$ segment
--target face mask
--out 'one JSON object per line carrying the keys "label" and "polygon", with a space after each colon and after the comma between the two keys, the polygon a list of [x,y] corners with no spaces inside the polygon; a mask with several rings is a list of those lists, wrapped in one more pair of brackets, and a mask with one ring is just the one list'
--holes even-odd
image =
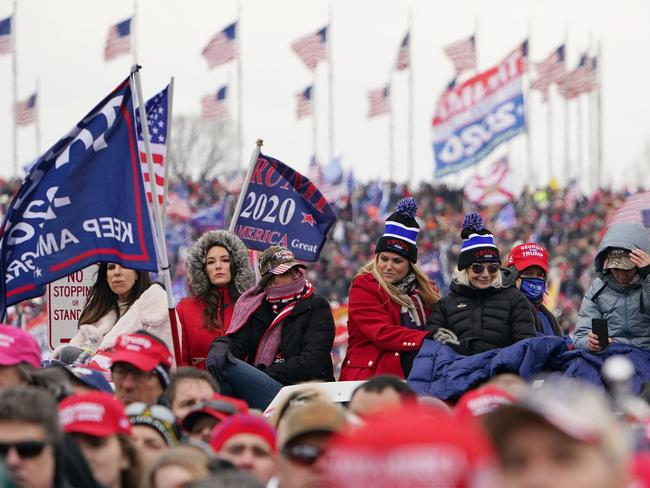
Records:
{"label": "face mask", "polygon": [[533,303],[537,303],[541,302],[546,291],[546,284],[543,279],[535,278],[522,278],[520,287],[520,291]]}

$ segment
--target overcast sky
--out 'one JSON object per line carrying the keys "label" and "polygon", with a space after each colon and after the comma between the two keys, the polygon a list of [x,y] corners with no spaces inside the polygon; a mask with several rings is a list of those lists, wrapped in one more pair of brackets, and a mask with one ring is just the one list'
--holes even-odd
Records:
{"label": "overcast sky", "polygon": [[[574,67],[583,51],[602,42],[603,119],[605,174],[616,185],[648,180],[646,167],[641,166],[650,130],[650,58],[645,51],[650,44],[650,2],[643,0],[608,1],[604,0],[482,0],[431,1],[365,0],[275,0],[211,1],[138,0],[136,36],[146,98],[163,88],[171,75],[176,79],[174,114],[199,115],[201,97],[214,92],[222,83],[236,81],[235,62],[209,70],[200,52],[211,36],[238,17],[238,5],[241,9],[240,35],[243,64],[243,137],[246,162],[258,136],[265,140],[264,151],[299,170],[305,169],[312,153],[312,119],[295,119],[295,95],[314,78],[290,49],[290,42],[325,25],[331,8],[335,104],[335,150],[345,168],[354,168],[356,176],[364,180],[388,174],[388,117],[367,119],[367,91],[388,81],[400,41],[407,29],[409,7],[413,14],[413,46],[415,86],[414,145],[417,179],[432,180],[434,166],[431,145],[431,119],[439,93],[453,76],[453,68],[441,46],[476,32],[479,70],[489,68],[529,35],[531,60],[539,61],[567,38],[568,65]],[[104,63],[103,50],[109,26],[133,14],[133,1],[41,0],[19,0],[17,30],[19,100],[32,94],[38,79],[42,151],[54,143],[127,75],[133,58],[126,56]],[[11,56],[2,56],[0,60],[0,173],[4,177],[12,173],[11,84]],[[392,73],[394,90],[396,178],[406,179],[407,74]],[[547,106],[541,104],[538,93],[531,98],[533,161],[537,178],[542,184],[551,176],[547,168]],[[327,64],[321,64],[317,72],[318,149],[321,161],[328,157]],[[525,136],[520,136],[481,163],[482,172],[491,161],[508,151],[518,175],[527,180]],[[554,149],[554,175],[563,168],[563,105],[553,93]],[[21,167],[36,157],[34,127],[19,128],[19,160]],[[0,2],[0,19],[12,14],[12,1]],[[577,162],[576,126],[572,126],[572,161]],[[571,117],[576,121],[577,103],[571,102]],[[232,115],[237,113],[233,96]],[[583,99],[583,114],[588,105]]]}

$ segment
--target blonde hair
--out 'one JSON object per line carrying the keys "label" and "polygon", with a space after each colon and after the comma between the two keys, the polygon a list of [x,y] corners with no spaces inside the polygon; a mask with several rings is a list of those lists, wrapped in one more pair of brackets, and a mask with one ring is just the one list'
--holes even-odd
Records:
{"label": "blonde hair", "polygon": [[148,480],[150,488],[156,488],[155,477],[157,473],[161,468],[169,466],[178,466],[184,469],[190,473],[195,481],[205,478],[210,474],[209,469],[210,457],[203,451],[197,447],[189,445],[181,445],[169,449],[160,455],[149,470]]}
{"label": "blonde hair", "polygon": [[[377,268],[377,262],[379,258],[379,253],[377,253],[374,259],[361,268],[355,277],[364,274],[370,273],[389,296],[393,302],[410,309],[415,308],[410,298],[399,290],[396,286],[388,282],[382,277]],[[409,271],[415,274],[418,292],[423,301],[428,307],[432,307],[439,301],[440,295],[436,292],[425,273],[414,263],[408,261],[409,265]]]}
{"label": "blonde hair", "polygon": [[[460,271],[454,271],[452,274],[452,279],[454,283],[470,287],[472,286],[470,282],[468,273],[466,268]],[[495,288],[501,288],[503,285],[503,275],[500,269],[497,274],[491,283],[491,286]]]}

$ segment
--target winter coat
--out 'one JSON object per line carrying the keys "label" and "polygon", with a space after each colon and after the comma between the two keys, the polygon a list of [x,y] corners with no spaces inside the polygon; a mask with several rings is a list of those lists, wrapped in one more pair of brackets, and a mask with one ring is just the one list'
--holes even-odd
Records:
{"label": "winter coat", "polygon": [[[350,290],[348,305],[348,347],[341,369],[340,380],[364,380],[380,374],[392,374],[404,378],[406,373],[401,365],[401,358],[404,353],[414,353],[418,351],[429,331],[410,328],[400,324],[400,305],[395,303],[370,273],[364,273],[354,278]],[[429,309],[425,308],[426,315],[430,313]]]}
{"label": "winter coat", "polygon": [[513,287],[478,289],[452,282],[450,294],[442,298],[428,320],[426,328],[435,332],[440,328],[450,329],[458,338],[460,345],[455,347],[456,351],[462,354],[470,355],[501,347],[509,346],[523,339],[536,337],[535,320],[530,302],[519,290]]}
{"label": "winter coat", "polygon": [[335,335],[335,326],[329,302],[315,293],[309,297],[299,301],[291,312],[281,323],[281,340],[280,351],[284,359],[283,362],[276,362],[268,366],[253,364],[260,341],[275,317],[271,304],[266,300],[254,311],[247,321],[239,330],[215,340],[230,344],[230,352],[237,358],[255,366],[283,385],[291,385],[311,380],[334,381],[331,351]]}
{"label": "winter coat", "polygon": [[[68,345],[91,350],[93,353],[99,350],[108,350],[114,347],[117,339],[120,335],[133,333],[139,330],[143,329],[161,339],[173,355],[173,345],[166,292],[161,285],[154,283],[146,290],[142,294],[119,319],[114,311],[110,311],[93,324],[81,324],[77,333],[64,347]],[[57,358],[62,346],[60,346],[51,353],[53,358]]]}
{"label": "winter coat", "polygon": [[[242,241],[234,234],[225,230],[217,230],[204,233],[194,244],[189,251],[186,266],[190,296],[181,300],[176,308],[182,333],[183,353],[182,364],[202,368],[206,368],[204,363],[211,343],[219,334],[215,331],[209,331],[204,325],[204,312],[206,305],[202,297],[208,292],[218,293],[217,289],[211,284],[205,271],[205,262],[208,251],[214,246],[220,246],[226,248],[234,259],[235,265],[234,284],[239,296],[255,284],[255,277],[250,262],[248,250]],[[219,317],[223,311],[223,332],[227,329],[230,324],[234,303],[229,290],[224,287],[224,309],[219,311]]]}
{"label": "winter coat", "polygon": [[[205,369],[205,361],[212,341],[218,337],[220,331],[210,330],[204,325],[204,313],[206,306],[204,301],[196,297],[188,297],[181,300],[176,308],[182,332],[182,354],[181,365],[186,366],[192,366],[201,369]],[[234,306],[228,288],[222,287],[218,292],[223,294],[223,323],[222,334],[227,329],[230,323]]]}
{"label": "winter coat", "polygon": [[639,270],[640,279],[631,283],[627,288],[621,287],[608,270],[602,270],[609,248],[640,249],[650,254],[650,236],[647,229],[638,224],[615,224],[608,229],[598,249],[595,259],[595,264],[597,275],[584,297],[579,311],[574,338],[574,347],[578,349],[587,349],[587,333],[591,331],[591,322],[593,318],[607,318],[609,335],[615,342],[636,345],[650,351],[650,278],[646,273],[650,270],[644,269]]}

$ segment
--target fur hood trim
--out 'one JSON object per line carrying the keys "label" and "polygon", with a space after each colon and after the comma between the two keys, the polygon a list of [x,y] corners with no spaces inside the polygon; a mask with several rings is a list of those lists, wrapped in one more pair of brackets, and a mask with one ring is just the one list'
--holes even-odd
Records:
{"label": "fur hood trim", "polygon": [[192,296],[197,297],[206,293],[211,286],[204,268],[206,256],[210,248],[216,245],[226,248],[234,259],[236,271],[234,276],[236,289],[241,294],[255,284],[255,276],[250,261],[248,250],[240,238],[226,230],[217,230],[204,233],[189,250],[186,265],[189,291]]}

